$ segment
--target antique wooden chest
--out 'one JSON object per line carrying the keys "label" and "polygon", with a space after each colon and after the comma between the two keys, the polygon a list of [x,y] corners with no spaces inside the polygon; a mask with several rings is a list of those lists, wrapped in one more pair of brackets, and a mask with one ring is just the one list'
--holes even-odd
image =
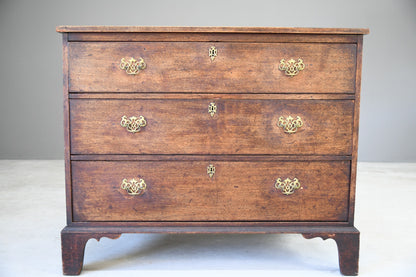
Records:
{"label": "antique wooden chest", "polygon": [[368,33],[368,29],[197,27],[126,27],[104,26],[60,26],[57,31],[63,33],[63,64],[67,225],[62,231],[63,274],[75,275],[81,272],[85,245],[90,238],[117,238],[123,233],[298,233],[307,238],[318,237],[335,239],[338,247],[341,273],[355,276],[358,272],[359,231],[353,226],[358,137],[362,44],[363,35]]}

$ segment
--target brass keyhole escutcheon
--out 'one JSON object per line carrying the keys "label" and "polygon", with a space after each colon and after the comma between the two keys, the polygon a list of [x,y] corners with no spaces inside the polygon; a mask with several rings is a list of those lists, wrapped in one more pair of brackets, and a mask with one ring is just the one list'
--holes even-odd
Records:
{"label": "brass keyhole escutcheon", "polygon": [[213,102],[211,102],[208,107],[208,112],[211,116],[212,118],[214,115],[217,111],[217,107],[215,103]]}
{"label": "brass keyhole escutcheon", "polygon": [[218,51],[215,46],[211,46],[209,49],[209,56],[211,59],[211,61],[215,61],[213,60],[217,57]]}
{"label": "brass keyhole escutcheon", "polygon": [[215,172],[215,165],[214,167],[211,163],[207,168],[207,173],[210,178],[212,178],[214,176]]}

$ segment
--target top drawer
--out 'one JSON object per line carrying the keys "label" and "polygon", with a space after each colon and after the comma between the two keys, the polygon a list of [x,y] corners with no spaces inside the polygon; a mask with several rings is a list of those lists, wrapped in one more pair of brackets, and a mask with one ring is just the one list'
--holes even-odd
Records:
{"label": "top drawer", "polygon": [[[240,43],[192,42],[69,42],[69,92],[151,92],[240,93],[355,93],[356,44],[312,43]],[[123,58],[127,61],[132,57],[139,61],[141,57],[147,66],[141,71],[136,75],[127,74],[125,70],[120,69],[120,63]],[[296,62],[302,59],[304,67],[298,74],[292,77],[278,67],[283,58],[286,62],[292,59]],[[216,50],[216,57],[212,60],[209,54],[209,49],[213,46]]]}

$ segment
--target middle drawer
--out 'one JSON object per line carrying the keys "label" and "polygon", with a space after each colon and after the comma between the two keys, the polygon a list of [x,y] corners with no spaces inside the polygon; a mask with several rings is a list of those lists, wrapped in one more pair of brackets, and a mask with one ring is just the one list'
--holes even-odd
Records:
{"label": "middle drawer", "polygon": [[352,150],[351,142],[354,104],[353,100],[225,100],[221,99],[211,100],[126,100],[70,99],[71,154],[304,154],[327,155],[350,155]]}

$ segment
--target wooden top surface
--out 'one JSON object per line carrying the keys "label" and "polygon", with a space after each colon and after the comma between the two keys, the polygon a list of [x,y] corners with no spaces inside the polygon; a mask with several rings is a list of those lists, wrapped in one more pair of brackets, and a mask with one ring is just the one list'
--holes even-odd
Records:
{"label": "wooden top surface", "polygon": [[171,32],[182,33],[186,32],[193,33],[260,33],[291,34],[360,34],[362,35],[369,34],[369,29],[363,28],[304,28],[282,27],[172,27],[162,26],[158,27],[152,26],[58,26],[56,29],[57,32],[102,32],[146,32]]}

